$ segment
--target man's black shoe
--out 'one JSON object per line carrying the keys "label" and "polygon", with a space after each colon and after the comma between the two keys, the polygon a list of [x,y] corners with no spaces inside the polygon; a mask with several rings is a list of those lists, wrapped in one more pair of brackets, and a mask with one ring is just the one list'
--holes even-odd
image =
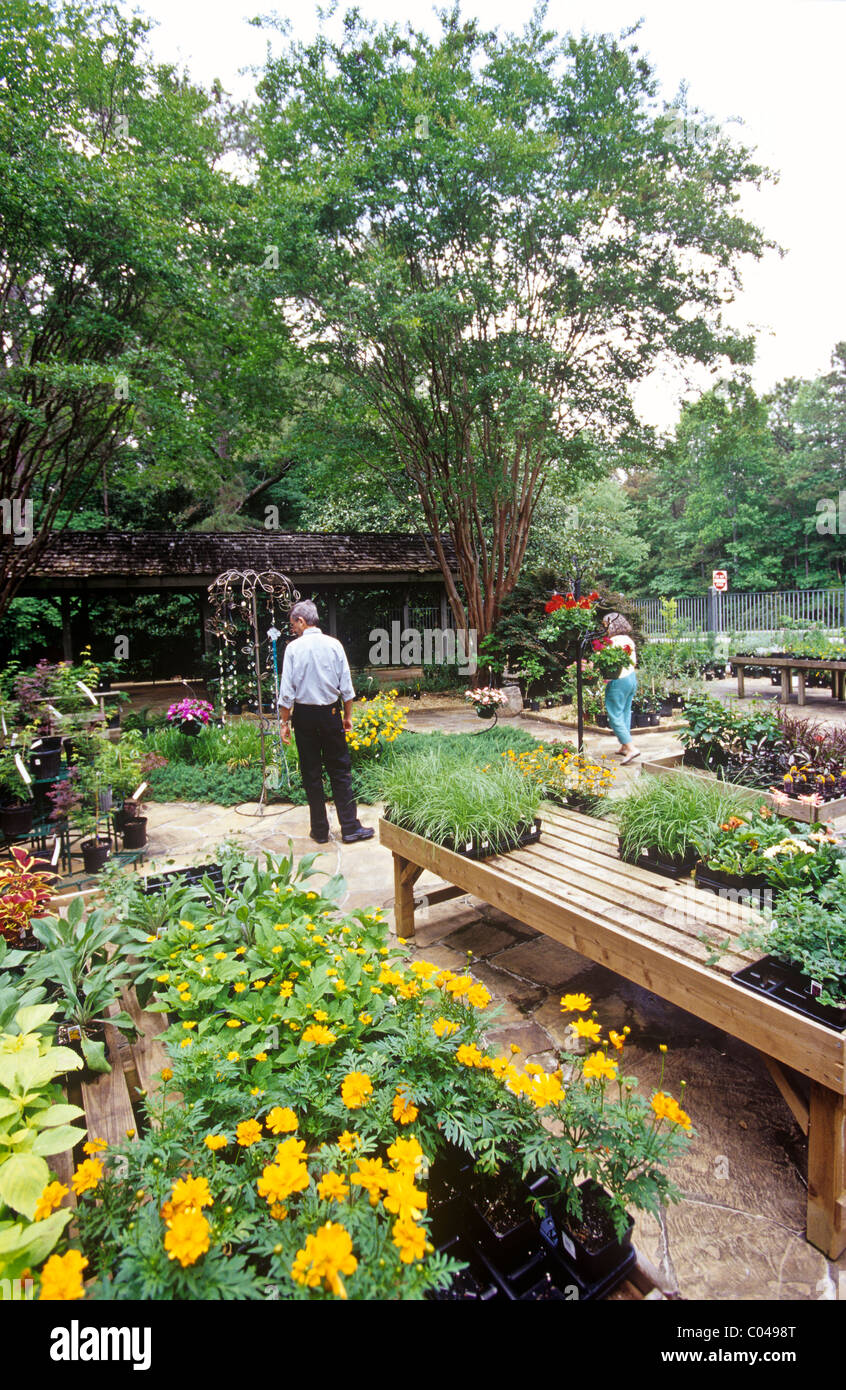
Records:
{"label": "man's black shoe", "polygon": [[317,835],[311,832],[310,837],[314,842],[322,844],[328,843],[329,839],[329,835]]}
{"label": "man's black shoe", "polygon": [[361,827],[356,830],[349,833],[344,833],[342,836],[343,843],[347,844],[370,839],[374,836],[375,832],[372,828]]}

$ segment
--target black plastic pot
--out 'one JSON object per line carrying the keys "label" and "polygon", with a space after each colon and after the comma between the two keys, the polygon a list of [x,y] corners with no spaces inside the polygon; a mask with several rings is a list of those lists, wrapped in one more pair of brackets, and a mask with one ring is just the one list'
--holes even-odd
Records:
{"label": "black plastic pot", "polygon": [[579,1186],[582,1202],[582,1218],[571,1217],[563,1203],[551,1203],[548,1209],[554,1223],[562,1257],[571,1262],[574,1270],[590,1284],[597,1284],[614,1276],[621,1278],[624,1272],[634,1261],[634,1251],[631,1244],[634,1219],[629,1215],[627,1229],[622,1239],[618,1238],[610,1220],[598,1199],[603,1189],[590,1178]]}
{"label": "black plastic pot", "polygon": [[743,968],[732,975],[734,981],[838,1032],[846,1028],[846,1006],[838,1008],[821,1004],[816,997],[811,977],[773,956],[766,956],[761,960]]}
{"label": "black plastic pot", "polygon": [[227,713],[234,715],[241,715],[243,708],[243,701],[241,700],[232,699],[225,702],[225,708]]}
{"label": "black plastic pot", "polygon": [[478,717],[482,719],[489,719],[493,717],[496,711],[495,707],[487,707],[481,708],[480,706],[476,711]]}
{"label": "black plastic pot", "polygon": [[141,849],[147,844],[147,817],[137,817],[126,821],[123,831],[123,843],[125,849]]}
{"label": "black plastic pot", "polygon": [[109,718],[107,722],[107,727],[112,728],[120,728],[120,709],[117,709]]}
{"label": "black plastic pot", "polygon": [[[56,1026],[56,1039],[57,1045],[69,1047],[81,1057],[84,1063],[84,1057],[80,1043],[82,1031],[81,1026],[68,1020],[60,1020]],[[85,1036],[92,1042],[105,1042],[105,1026],[101,1024],[97,1024],[84,1027]],[[100,1073],[94,1073],[84,1064],[82,1069],[71,1073],[61,1073],[62,1076],[72,1076],[82,1082],[95,1081]]]}
{"label": "black plastic pot", "polygon": [[539,712],[540,708],[540,703],[538,699],[527,700],[527,707],[530,711]]}
{"label": "black plastic pot", "polygon": [[186,719],[181,721],[180,725],[180,729],[182,733],[193,737],[199,734],[201,726],[198,721],[191,719]]}
{"label": "black plastic pot", "polygon": [[106,861],[110,857],[111,849],[109,841],[101,839],[92,839],[81,843],[82,856],[86,873],[93,874],[98,873],[103,867]]}
{"label": "black plastic pot", "polygon": [[31,771],[34,777],[40,780],[57,777],[61,769],[61,748],[46,750],[41,748],[31,753],[29,761]]}
{"label": "black plastic pot", "polygon": [[64,741],[62,735],[43,735],[36,739],[31,747],[31,752],[42,752],[61,751],[62,745]]}
{"label": "black plastic pot", "polygon": [[596,716],[595,722],[597,726],[605,728],[610,726],[608,715],[605,713],[601,713]]}
{"label": "black plastic pot", "polygon": [[541,819],[536,817],[533,824],[518,827],[513,834],[504,834],[494,841],[474,839],[463,844],[457,844],[453,841],[445,842],[444,847],[455,853],[472,859],[481,860],[500,854],[504,854],[532,843],[536,843],[540,839]]}
{"label": "black plastic pot", "polygon": [[5,836],[10,839],[28,834],[32,828],[35,807],[32,801],[24,803],[14,803],[0,808],[0,828]]}

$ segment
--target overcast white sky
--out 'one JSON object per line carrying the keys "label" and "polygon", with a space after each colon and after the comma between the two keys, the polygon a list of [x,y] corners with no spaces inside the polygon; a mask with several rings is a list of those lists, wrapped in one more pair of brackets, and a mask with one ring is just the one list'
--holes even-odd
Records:
{"label": "overcast white sky", "polygon": [[[775,253],[746,267],[743,293],[731,311],[732,322],[757,330],[758,360],[752,376],[761,390],[788,376],[809,377],[827,369],[834,342],[846,338],[846,277],[844,273],[844,61],[846,57],[846,0],[715,0],[694,4],[684,0],[550,0],[546,22],[559,31],[617,32],[643,19],[639,44],[656,70],[668,101],[687,82],[690,102],[719,122],[741,117],[743,142],[756,147],[761,162],[779,171],[780,181],[747,199],[743,210],[787,250],[783,260]],[[194,79],[207,85],[218,76],[226,89],[242,97],[251,94],[254,79],[238,70],[262,62],[270,33],[249,27],[246,20],[272,6],[246,0],[141,0],[136,7],[159,23],[151,39],[156,58],[185,65]],[[644,417],[662,428],[673,424],[686,383],[679,377],[652,379],[637,397]],[[490,27],[518,30],[533,10],[530,0],[464,0],[462,12],[480,17]],[[410,22],[435,33],[438,26],[430,0],[405,0],[400,9],[388,0],[360,0],[359,9],[369,18]],[[283,1],[276,11],[290,20],[293,35],[307,40],[318,27],[312,3],[289,8]],[[705,373],[687,386],[704,387],[713,379]]]}

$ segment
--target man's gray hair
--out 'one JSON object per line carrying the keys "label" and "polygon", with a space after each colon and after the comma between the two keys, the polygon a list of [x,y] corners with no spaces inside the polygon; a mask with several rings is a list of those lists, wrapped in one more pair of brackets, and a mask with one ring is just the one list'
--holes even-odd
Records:
{"label": "man's gray hair", "polygon": [[317,625],[319,618],[318,609],[312,600],[301,600],[293,605],[290,611],[290,618],[302,618],[308,626]]}

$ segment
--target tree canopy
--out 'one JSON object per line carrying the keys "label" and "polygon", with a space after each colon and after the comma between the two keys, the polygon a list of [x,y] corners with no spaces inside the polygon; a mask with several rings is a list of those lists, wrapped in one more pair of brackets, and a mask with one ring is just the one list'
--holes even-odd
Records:
{"label": "tree canopy", "polygon": [[[321,33],[310,46],[291,41],[261,79],[260,184],[268,243],[278,247],[279,269],[267,275],[267,291],[301,342],[357,394],[414,492],[444,570],[455,621],[487,633],[520,571],[536,509],[552,470],[564,470],[574,486],[595,458],[594,439],[614,439],[637,428],[630,390],[664,354],[697,362],[750,360],[752,343],[724,327],[720,312],[736,287],[742,256],[762,254],[766,239],[737,212],[739,191],[765,175],[749,153],[713,128],[697,142],[680,143],[659,99],[655,75],[630,38],[556,36],[537,11],[521,35],[501,37],[454,12],[444,15],[439,39],[396,25],[378,26],[348,12],[339,43]],[[460,591],[444,559],[447,538],[457,553]]]}

